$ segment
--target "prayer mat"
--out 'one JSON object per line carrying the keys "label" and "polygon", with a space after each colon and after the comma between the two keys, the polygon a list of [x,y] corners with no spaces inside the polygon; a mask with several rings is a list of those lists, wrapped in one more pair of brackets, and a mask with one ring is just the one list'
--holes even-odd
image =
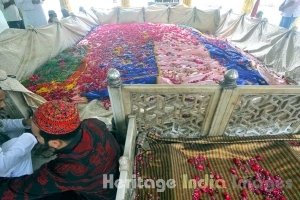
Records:
{"label": "prayer mat", "polygon": [[299,135],[285,136],[253,137],[246,138],[236,137],[207,137],[204,139],[184,140],[186,139],[160,139],[152,136],[150,144],[151,151],[144,151],[138,147],[135,160],[136,189],[137,187],[135,199],[172,200],[226,199],[228,200],[247,199],[251,200],[280,199],[288,199],[293,200],[300,199],[300,139]]}

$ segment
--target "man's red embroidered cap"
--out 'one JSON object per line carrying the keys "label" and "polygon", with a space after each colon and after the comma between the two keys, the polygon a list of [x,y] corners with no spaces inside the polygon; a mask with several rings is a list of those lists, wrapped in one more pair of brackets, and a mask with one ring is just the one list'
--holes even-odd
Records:
{"label": "man's red embroidered cap", "polygon": [[76,106],[72,103],[67,102],[59,100],[52,100],[54,101],[49,101],[43,104],[39,107],[38,108],[34,114],[33,118],[33,122],[43,131],[50,134],[57,135],[63,135],[71,132],[75,130],[79,127],[80,123],[79,111],[78,110]]}

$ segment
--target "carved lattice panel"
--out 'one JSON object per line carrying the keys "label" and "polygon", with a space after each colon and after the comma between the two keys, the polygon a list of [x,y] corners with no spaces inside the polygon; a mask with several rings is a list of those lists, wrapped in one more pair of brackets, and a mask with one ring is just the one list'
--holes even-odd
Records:
{"label": "carved lattice panel", "polygon": [[272,94],[274,95],[265,94],[255,95],[245,94],[240,96],[234,108],[226,128],[225,130],[225,134],[231,136],[247,136],[266,135],[289,134],[300,132],[300,94],[290,95]]}
{"label": "carved lattice panel", "polygon": [[208,93],[199,94],[163,94],[131,93],[131,113],[136,115],[137,125],[138,130],[149,131],[150,129],[161,135],[163,137],[187,137],[192,138],[204,135],[203,129],[207,114],[212,95]]}

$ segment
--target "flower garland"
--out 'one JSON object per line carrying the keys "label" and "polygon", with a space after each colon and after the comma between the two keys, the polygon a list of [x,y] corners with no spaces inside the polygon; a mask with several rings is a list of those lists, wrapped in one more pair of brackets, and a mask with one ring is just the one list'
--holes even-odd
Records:
{"label": "flower garland", "polygon": [[[234,176],[237,184],[241,186],[240,195],[240,200],[248,200],[249,193],[252,193],[256,195],[261,195],[264,199],[269,200],[287,200],[281,187],[283,183],[283,179],[278,175],[274,175],[269,171],[261,166],[261,164],[259,164],[263,161],[262,156],[258,155],[248,160],[244,160],[237,158],[232,159],[234,166],[229,169],[230,173]],[[212,170],[209,162],[207,158],[199,154],[198,156],[188,159],[187,162],[195,167],[199,171],[204,171],[207,167],[210,171],[211,177],[221,186],[222,182],[217,181],[224,178],[219,174],[210,170]],[[211,199],[215,199],[214,195],[218,192],[216,189],[205,186],[199,186],[194,189],[192,196],[192,200],[200,200],[206,193]],[[231,195],[224,191],[223,196],[224,200],[232,200]],[[200,176],[196,175],[193,179],[199,184]],[[246,174],[249,176],[246,181],[242,178],[242,174]],[[260,183],[259,187],[253,183]],[[246,183],[246,185],[242,184]]]}
{"label": "flower garland", "polygon": [[51,100],[62,99],[67,101],[71,101],[71,99],[74,95],[74,92],[72,90],[76,84],[74,81],[68,81],[68,78],[77,71],[81,71],[80,67],[81,67],[85,57],[87,53],[87,46],[77,46],[77,45],[63,51],[57,56],[51,59],[46,63],[35,71],[35,73],[26,80],[22,82],[27,88],[33,92],[42,96],[47,100]]}
{"label": "flower garland", "polygon": [[157,61],[160,71],[160,75],[158,79],[158,83],[177,84],[190,84],[194,83],[199,84],[216,84],[222,80],[225,72],[226,68],[222,66],[215,60],[210,57],[209,53],[206,49],[188,29],[177,26],[171,25],[173,26],[167,26],[167,29],[163,27],[162,29],[165,33],[162,40],[155,42],[156,54]]}
{"label": "flower garland", "polygon": [[[259,155],[256,156],[248,160],[244,160],[237,158],[233,158],[234,167],[230,168],[230,173],[237,178],[236,179],[237,184],[240,184],[244,182],[241,174],[247,174],[251,177],[248,177],[247,185],[241,185],[244,187],[241,191],[241,199],[246,200],[248,199],[248,193],[252,192],[257,195],[262,195],[265,200],[286,200],[282,187],[283,181],[282,177],[278,175],[274,175],[266,169],[262,167],[261,163],[264,159]],[[258,188],[254,183],[258,183],[256,182],[260,183]]]}
{"label": "flower garland", "polygon": [[123,83],[136,84],[140,83],[147,84],[163,83],[172,84],[218,84],[223,78],[224,72],[228,69],[238,69],[240,77],[238,81],[239,84],[268,84],[257,71],[252,68],[251,64],[251,60],[244,56],[236,49],[231,46],[225,41],[207,37],[190,28],[176,25],[142,23],[144,24],[117,24],[100,26],[92,31],[77,44],[73,47],[67,49],[54,58],[50,60],[40,68],[30,77],[24,81],[24,85],[30,90],[42,96],[48,100],[61,99],[74,102],[84,102],[94,99],[101,99],[109,108],[106,76],[109,69],[114,68],[119,69]]}

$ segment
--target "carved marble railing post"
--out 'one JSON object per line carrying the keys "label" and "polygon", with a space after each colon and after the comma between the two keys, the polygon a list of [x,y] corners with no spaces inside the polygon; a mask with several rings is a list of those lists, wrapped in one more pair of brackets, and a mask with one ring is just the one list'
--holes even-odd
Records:
{"label": "carved marble railing post", "polygon": [[221,85],[223,89],[233,89],[237,87],[236,79],[237,81],[239,74],[238,76],[238,71],[236,70],[231,69],[231,70],[226,71],[225,75],[224,76],[224,81],[223,81],[219,84]]}
{"label": "carved marble railing post", "polygon": [[233,93],[233,90],[237,87],[237,83],[236,82],[238,78],[238,72],[235,70],[231,69],[226,72],[224,76],[224,80],[220,84],[222,88],[222,92],[217,108],[215,112],[218,115],[214,115],[214,116],[211,128],[209,134],[209,136],[219,136],[223,134],[226,124],[229,118],[230,117],[226,111],[228,107],[231,102],[231,97]]}
{"label": "carved marble railing post", "polygon": [[133,195],[136,189],[133,185],[133,184],[136,180],[136,176],[132,173],[134,172],[135,154],[136,140],[137,134],[136,119],[134,115],[129,115],[128,118],[128,126],[125,145],[124,150],[123,156],[119,159],[119,170],[120,172],[118,189],[116,197],[116,200],[129,200],[133,199]]}
{"label": "carved marble railing post", "polygon": [[121,76],[118,70],[114,69],[110,69],[108,73],[107,80],[108,78],[108,87],[109,95],[112,107],[113,115],[115,124],[117,129],[118,135],[119,138],[116,139],[121,142],[125,142],[126,134],[126,124],[125,119],[126,121],[125,115],[123,102],[121,89],[122,85]]}

